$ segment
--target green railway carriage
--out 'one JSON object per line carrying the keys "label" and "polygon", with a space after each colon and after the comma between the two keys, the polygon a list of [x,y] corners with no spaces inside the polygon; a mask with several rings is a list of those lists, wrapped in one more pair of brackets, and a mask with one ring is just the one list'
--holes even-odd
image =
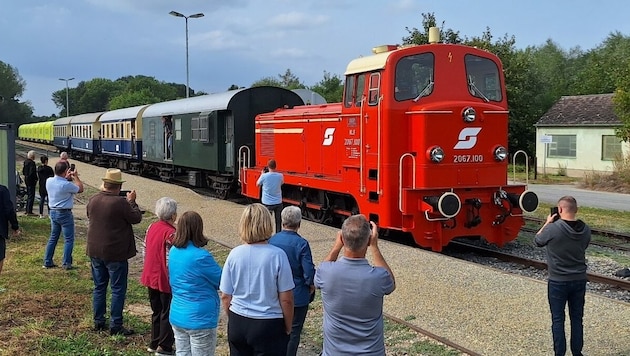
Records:
{"label": "green railway carriage", "polygon": [[226,195],[234,186],[238,171],[238,151],[241,146],[247,146],[250,151],[250,156],[254,158],[254,119],[256,115],[273,111],[279,108],[303,105],[303,101],[297,94],[285,89],[274,87],[255,87],[149,105],[142,115],[142,159],[144,171],[152,170],[164,180],[168,180],[183,176],[188,178],[189,185],[212,187],[222,195]]}

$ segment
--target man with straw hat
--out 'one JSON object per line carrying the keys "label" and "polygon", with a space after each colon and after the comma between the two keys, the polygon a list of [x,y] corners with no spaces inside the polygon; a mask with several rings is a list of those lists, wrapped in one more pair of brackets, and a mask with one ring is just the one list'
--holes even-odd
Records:
{"label": "man with straw hat", "polygon": [[123,327],[123,308],[126,296],[128,276],[128,259],[136,255],[136,248],[132,224],[138,224],[142,219],[142,214],[136,202],[136,194],[135,190],[126,193],[126,197],[120,196],[123,181],[121,170],[109,168],[102,180],[101,191],[90,198],[87,207],[87,215],[89,220],[87,238],[87,254],[91,260],[91,268],[94,284],[93,297],[94,319],[94,327],[95,331],[107,330],[105,315],[106,310],[107,288],[109,283],[112,291],[111,300],[111,312],[109,324],[110,335],[130,336],[134,331]]}

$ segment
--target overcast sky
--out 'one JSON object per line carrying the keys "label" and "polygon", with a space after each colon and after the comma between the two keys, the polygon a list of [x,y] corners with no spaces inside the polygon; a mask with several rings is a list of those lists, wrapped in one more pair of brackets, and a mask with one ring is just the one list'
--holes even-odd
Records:
{"label": "overcast sky", "polygon": [[264,77],[277,76],[288,68],[307,86],[322,80],[324,71],[342,75],[350,59],[370,54],[372,47],[383,44],[398,44],[408,33],[405,28],[421,27],[422,13],[435,13],[437,21],[467,37],[480,36],[488,26],[493,36],[514,35],[519,48],[541,45],[549,38],[566,50],[578,46],[585,50],[596,47],[613,31],[630,36],[630,3],[626,0],[610,0],[599,2],[588,0],[559,1],[547,0],[431,0],[188,0],[184,1],[148,0],[3,0],[0,9],[0,60],[17,68],[26,83],[26,91],[21,101],[30,101],[37,115],[60,113],[51,100],[51,92],[65,88],[65,82],[58,79],[76,77],[69,86],[98,77],[114,80],[125,75],[148,75],[161,81],[186,83],[185,19],[168,15],[171,9],[187,15],[203,12],[204,18],[188,19],[190,88],[210,93],[224,91],[232,84],[247,86]]}

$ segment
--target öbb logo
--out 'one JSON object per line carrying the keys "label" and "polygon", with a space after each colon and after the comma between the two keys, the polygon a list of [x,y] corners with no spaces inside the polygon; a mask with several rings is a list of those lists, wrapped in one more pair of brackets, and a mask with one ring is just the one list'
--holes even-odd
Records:
{"label": "\u00f6bb logo", "polygon": [[322,145],[325,146],[329,146],[332,144],[333,140],[333,136],[335,129],[336,128],[327,128],[325,131],[324,135],[324,139]]}
{"label": "\u00f6bb logo", "polygon": [[476,145],[477,141],[477,136],[482,128],[478,127],[468,127],[461,130],[459,134],[459,139],[458,143],[454,147],[454,149],[471,149]]}

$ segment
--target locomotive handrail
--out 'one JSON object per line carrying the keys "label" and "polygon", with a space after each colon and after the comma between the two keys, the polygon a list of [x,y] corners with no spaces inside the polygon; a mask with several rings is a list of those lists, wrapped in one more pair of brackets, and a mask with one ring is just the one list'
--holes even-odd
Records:
{"label": "locomotive handrail", "polygon": [[377,162],[377,191],[380,196],[382,194],[381,181],[381,127],[382,117],[381,112],[382,108],[381,103],[382,103],[383,95],[380,95],[378,102],[378,110],[377,108],[378,116],[378,124],[377,135],[378,135],[377,139],[378,143]]}
{"label": "locomotive handrail", "polygon": [[521,153],[524,154],[525,158],[526,168],[526,185],[528,185],[529,173],[529,161],[527,153],[523,150],[519,150],[514,154],[513,159],[513,181],[516,181],[516,158],[520,152]]}
{"label": "locomotive handrail", "polygon": [[402,205],[402,192],[403,186],[402,188],[403,180],[403,162],[406,157],[411,157],[412,161],[412,189],[416,189],[416,163],[415,156],[411,153],[406,153],[401,156],[399,162],[399,209],[401,213],[403,212]]}
{"label": "locomotive handrail", "polygon": [[239,158],[238,177],[239,184],[240,183],[242,183],[241,176],[241,172],[242,168],[248,168],[250,165],[251,151],[249,147],[245,145],[244,145],[240,147],[239,148],[238,154]]}
{"label": "locomotive handrail", "polygon": [[366,191],[364,183],[364,147],[365,149],[364,142],[364,117],[363,117],[366,97],[363,95],[361,99],[360,118],[360,140],[361,144],[360,148],[360,192],[363,193]]}

